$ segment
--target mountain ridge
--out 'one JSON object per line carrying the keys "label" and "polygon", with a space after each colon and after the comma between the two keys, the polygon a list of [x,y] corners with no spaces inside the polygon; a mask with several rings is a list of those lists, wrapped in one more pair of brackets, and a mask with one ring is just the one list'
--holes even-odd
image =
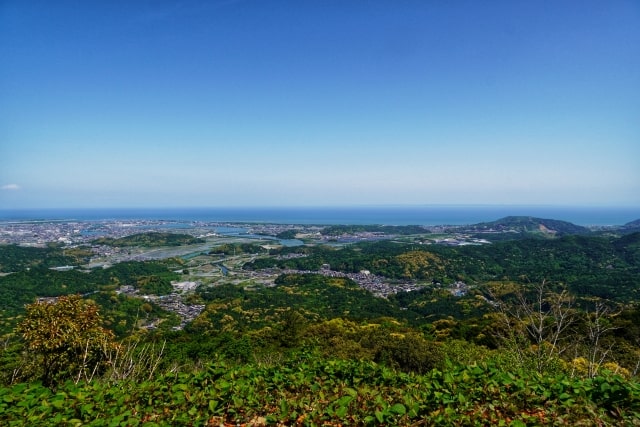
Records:
{"label": "mountain ridge", "polygon": [[507,216],[494,221],[477,223],[471,226],[472,230],[478,232],[508,232],[538,234],[544,236],[551,237],[574,234],[587,234],[591,231],[585,227],[577,225],[567,221],[529,216]]}

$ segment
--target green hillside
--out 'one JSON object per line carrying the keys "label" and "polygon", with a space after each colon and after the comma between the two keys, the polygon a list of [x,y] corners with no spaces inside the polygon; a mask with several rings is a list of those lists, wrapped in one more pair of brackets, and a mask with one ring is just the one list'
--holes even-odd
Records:
{"label": "green hillside", "polygon": [[565,221],[524,216],[510,216],[493,221],[476,224],[468,227],[469,231],[484,232],[516,233],[549,237],[553,237],[574,234],[585,234],[589,233],[589,229]]}
{"label": "green hillside", "polygon": [[107,237],[94,240],[92,243],[98,245],[105,245],[117,247],[146,246],[144,247],[174,246],[187,245],[191,244],[204,243],[204,240],[189,235],[172,233],[151,232],[147,233],[136,234],[120,238],[111,238]]}
{"label": "green hillside", "polygon": [[633,233],[640,232],[640,219],[638,219],[627,223],[623,225],[620,229],[623,233]]}

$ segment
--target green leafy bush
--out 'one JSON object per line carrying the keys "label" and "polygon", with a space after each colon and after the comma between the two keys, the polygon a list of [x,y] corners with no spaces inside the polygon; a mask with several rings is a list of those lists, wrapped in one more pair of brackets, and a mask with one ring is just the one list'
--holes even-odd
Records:
{"label": "green leafy bush", "polygon": [[582,381],[564,376],[545,377],[535,373],[508,370],[494,365],[450,366],[444,370],[433,370],[422,375],[401,373],[373,362],[327,360],[305,352],[274,366],[231,366],[221,362],[213,362],[198,373],[159,376],[150,381],[110,383],[97,381],[77,384],[67,382],[54,391],[39,384],[18,384],[0,389],[0,421],[5,425],[220,425],[226,424],[271,425],[446,425],[636,425],[640,414],[640,386],[611,374]]}

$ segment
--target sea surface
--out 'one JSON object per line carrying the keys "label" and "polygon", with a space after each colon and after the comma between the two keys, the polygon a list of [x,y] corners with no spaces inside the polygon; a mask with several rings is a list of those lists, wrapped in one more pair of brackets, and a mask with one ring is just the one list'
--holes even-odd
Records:
{"label": "sea surface", "polygon": [[434,205],[428,206],[314,207],[275,207],[263,208],[259,207],[227,208],[141,208],[77,209],[0,209],[0,221],[30,220],[74,220],[87,221],[110,220],[168,220],[180,222],[191,221],[213,222],[299,224],[316,224],[320,225],[345,224],[422,225],[463,225],[496,220],[508,216],[527,216],[568,221],[578,225],[591,226],[622,225],[640,218],[640,207],[584,207],[550,206],[457,205],[453,206]]}

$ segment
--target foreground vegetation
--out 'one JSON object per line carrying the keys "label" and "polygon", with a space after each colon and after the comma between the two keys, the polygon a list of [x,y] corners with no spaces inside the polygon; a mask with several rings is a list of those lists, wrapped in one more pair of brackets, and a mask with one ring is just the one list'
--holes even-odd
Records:
{"label": "foreground vegetation", "polygon": [[[349,313],[336,314],[330,310],[332,298],[324,298],[317,292],[326,289],[350,294],[350,282],[323,277],[290,275],[279,279],[282,293],[295,299],[267,297],[262,305],[257,304],[260,293],[233,286],[215,288],[205,296],[211,301],[206,312],[184,332],[137,333],[121,341],[101,325],[96,303],[78,296],[62,297],[55,302],[31,303],[17,330],[23,339],[4,349],[2,362],[13,374],[0,389],[0,422],[6,425],[362,425],[637,425],[640,418],[640,386],[633,372],[608,359],[611,319],[604,311],[580,320],[565,298],[542,285],[532,288],[534,299],[514,304],[490,318],[487,324],[499,331],[493,336],[496,349],[451,337],[455,330],[443,335],[437,333],[452,325],[446,321],[418,329],[408,322],[372,312],[369,317],[359,313],[360,320],[348,320]],[[593,341],[570,341],[581,327]],[[240,323],[227,313],[239,313],[256,321]],[[301,303],[298,310],[283,307],[296,299]],[[253,317],[250,307],[268,309]],[[305,296],[318,307],[305,306]],[[354,300],[363,291],[354,289]]]}
{"label": "foreground vegetation", "polygon": [[313,354],[301,353],[273,365],[251,363],[241,366],[229,366],[225,362],[215,361],[202,367],[199,372],[159,375],[149,380],[135,381],[77,383],[67,382],[53,391],[38,384],[17,384],[0,390],[0,420],[6,425],[93,425],[97,426],[174,425],[508,425],[637,425],[640,418],[640,386],[609,373],[589,379],[577,379],[561,375],[548,376],[521,370],[509,372],[494,364],[480,364],[468,366],[453,366],[419,375],[402,373],[372,362],[336,360],[328,360]]}

